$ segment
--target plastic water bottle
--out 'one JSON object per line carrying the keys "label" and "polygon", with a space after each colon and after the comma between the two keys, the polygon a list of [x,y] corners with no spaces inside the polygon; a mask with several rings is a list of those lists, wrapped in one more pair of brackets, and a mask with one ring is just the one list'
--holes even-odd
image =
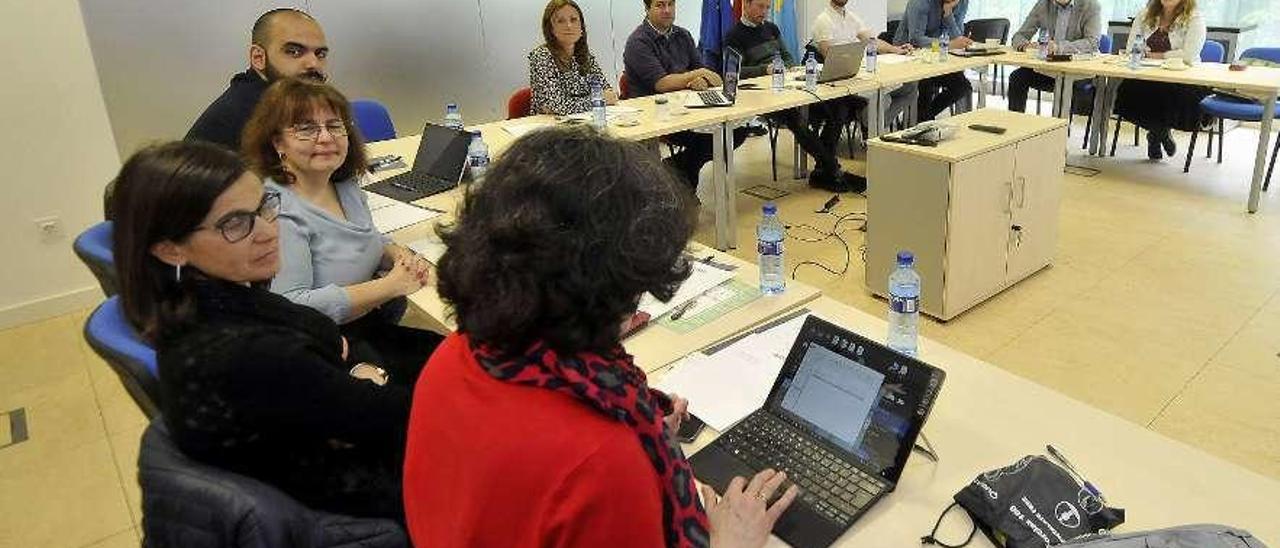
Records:
{"label": "plastic water bottle", "polygon": [[818,75],[817,62],[814,53],[810,52],[806,55],[805,66],[805,87],[806,91],[813,92],[817,91],[817,81]]}
{"label": "plastic water bottle", "polygon": [[1047,60],[1049,55],[1049,34],[1047,30],[1042,30],[1039,35],[1038,41],[1037,58],[1040,60]]}
{"label": "plastic water bottle", "polygon": [[607,126],[607,116],[606,103],[603,92],[603,84],[597,79],[593,78],[590,86],[591,92],[590,99],[592,114],[592,123],[596,128],[603,129]]}
{"label": "plastic water bottle", "polygon": [[464,124],[457,104],[453,103],[446,104],[446,112],[444,120],[444,125],[450,128],[460,130],[464,130]]}
{"label": "plastic water bottle", "polygon": [[471,180],[476,181],[480,180],[486,173],[490,160],[488,148],[482,137],[481,132],[477,131],[473,133],[473,136],[468,149],[468,155]]}
{"label": "plastic water bottle", "polygon": [[943,30],[940,35],[939,42],[939,48],[937,62],[947,62],[949,57],[950,38],[947,32]]}
{"label": "plastic water bottle", "polygon": [[771,86],[773,92],[779,92],[784,91],[786,75],[785,76],[786,69],[785,65],[780,54],[775,54],[769,68],[772,79]]}
{"label": "plastic water bottle", "polygon": [[921,278],[913,268],[914,258],[912,252],[903,250],[897,254],[897,268],[889,275],[889,308],[887,346],[891,349],[908,356],[917,356],[918,343],[919,299],[921,287]]}
{"label": "plastic water bottle", "polygon": [[776,205],[772,202],[766,202],[762,209],[763,213],[762,218],[757,227],[757,242],[760,277],[760,291],[766,295],[776,295],[785,292],[784,243],[785,229],[778,218]]}
{"label": "plastic water bottle", "polygon": [[878,52],[877,41],[874,39],[868,41],[864,58],[866,70],[869,73],[875,73],[877,69]]}
{"label": "plastic water bottle", "polygon": [[1129,51],[1129,59],[1128,66],[1130,70],[1138,70],[1141,65],[1141,63],[1144,53],[1142,46],[1143,42],[1143,39],[1140,33],[1135,33],[1131,39]]}

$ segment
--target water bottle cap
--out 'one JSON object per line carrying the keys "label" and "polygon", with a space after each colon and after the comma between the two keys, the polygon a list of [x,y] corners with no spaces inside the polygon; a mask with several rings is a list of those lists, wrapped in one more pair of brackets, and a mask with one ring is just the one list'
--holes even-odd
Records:
{"label": "water bottle cap", "polygon": [[472,132],[473,136],[473,140],[476,139],[482,139],[482,132],[478,130],[476,130]]}
{"label": "water bottle cap", "polygon": [[897,255],[897,264],[901,266],[904,265],[911,265],[914,261],[914,257],[912,251],[902,250]]}
{"label": "water bottle cap", "polygon": [[762,210],[764,215],[776,215],[777,209],[776,205],[772,202],[767,202],[763,205]]}
{"label": "water bottle cap", "polygon": [[447,103],[446,108],[446,109],[451,110],[457,109],[458,108],[456,103]]}

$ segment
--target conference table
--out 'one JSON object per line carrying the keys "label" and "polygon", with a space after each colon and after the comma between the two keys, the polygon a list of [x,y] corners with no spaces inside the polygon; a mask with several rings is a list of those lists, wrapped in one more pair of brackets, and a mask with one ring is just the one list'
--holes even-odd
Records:
{"label": "conference table", "polygon": [[[910,458],[896,490],[875,506],[834,544],[838,547],[918,547],[920,537],[929,533],[941,512],[952,502],[952,496],[982,472],[1010,465],[1025,455],[1044,454],[1046,444],[1054,444],[1106,497],[1109,505],[1126,509],[1126,522],[1116,532],[1130,532],[1196,523],[1220,523],[1246,529],[1274,547],[1280,542],[1280,521],[1274,515],[1280,504],[1280,483],[1010,373],[934,341],[922,337],[920,358],[948,373],[924,431],[939,459],[934,463],[917,453]],[[822,296],[802,309],[880,343],[887,331],[886,321]],[[951,544],[962,542],[970,528],[969,518],[956,508],[944,521],[936,537]],[[719,434],[708,428],[685,450],[690,455],[709,443]],[[649,374],[651,382],[660,382],[672,365]],[[980,533],[971,546],[993,546]],[[770,545],[784,545],[775,536]]]}
{"label": "conference table", "polygon": [[1115,55],[1100,55],[1086,60],[1059,62],[1041,61],[1028,52],[1010,52],[991,58],[993,62],[1029,68],[1055,78],[1054,115],[1069,119],[1075,81],[1082,79],[1093,79],[1098,83],[1093,108],[1093,122],[1089,139],[1089,153],[1100,155],[1105,154],[1108,127],[1118,88],[1124,80],[1135,79],[1224,89],[1258,100],[1263,108],[1247,207],[1247,212],[1254,213],[1258,209],[1277,97],[1280,92],[1280,68],[1252,66],[1242,71],[1232,71],[1224,63],[1198,63],[1183,70],[1171,70],[1160,67],[1142,66],[1137,71],[1127,67],[1127,57]]}

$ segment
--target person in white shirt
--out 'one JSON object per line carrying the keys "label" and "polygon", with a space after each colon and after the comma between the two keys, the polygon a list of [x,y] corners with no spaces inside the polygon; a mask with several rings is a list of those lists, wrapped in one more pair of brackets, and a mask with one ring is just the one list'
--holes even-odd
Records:
{"label": "person in white shirt", "polygon": [[[830,0],[828,6],[817,15],[811,26],[811,46],[824,58],[832,45],[863,41],[875,41],[878,53],[909,54],[914,47],[908,43],[897,46],[878,38],[875,32],[855,13],[847,7],[849,0]],[[890,92],[891,103],[885,110],[885,120],[895,120],[915,98],[917,91],[915,83],[908,83]]]}

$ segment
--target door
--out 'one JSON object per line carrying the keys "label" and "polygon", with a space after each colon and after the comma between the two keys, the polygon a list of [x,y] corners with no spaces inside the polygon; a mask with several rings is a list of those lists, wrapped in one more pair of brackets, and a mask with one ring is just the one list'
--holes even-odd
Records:
{"label": "door", "polygon": [[1008,283],[1012,283],[1028,276],[1051,263],[1055,253],[1058,236],[1058,216],[1065,159],[1066,135],[1065,128],[1058,129],[1018,142],[1016,148],[1011,204],[1011,223],[1009,227]]}
{"label": "door", "polygon": [[948,216],[947,257],[943,319],[949,319],[1002,288],[1006,279],[1006,256],[1011,210],[1011,197],[1015,160],[1015,148],[1008,146],[956,163],[953,167]]}

